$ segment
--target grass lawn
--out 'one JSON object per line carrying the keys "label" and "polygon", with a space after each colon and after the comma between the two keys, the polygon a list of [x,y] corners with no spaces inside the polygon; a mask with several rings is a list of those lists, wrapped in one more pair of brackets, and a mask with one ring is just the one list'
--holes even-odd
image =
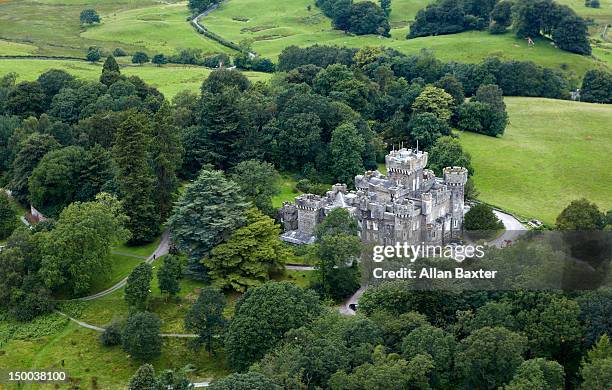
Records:
{"label": "grass lawn", "polygon": [[[139,76],[147,83],[159,89],[166,97],[171,98],[180,91],[185,89],[198,92],[202,82],[213,70],[202,67],[171,65],[166,65],[159,67],[152,64],[140,66],[126,66],[121,69],[122,74]],[[83,61],[54,60],[18,59],[0,59],[0,77],[10,72],[16,72],[19,76],[19,81],[36,79],[42,73],[51,69],[62,69],[82,79],[91,80],[99,79],[103,62],[93,64]],[[252,81],[266,80],[270,78],[270,74],[258,72],[243,72]]]}
{"label": "grass lawn", "polygon": [[99,292],[111,287],[130,274],[135,267],[144,260],[133,257],[115,254],[111,254],[112,265],[111,272],[106,278],[96,280],[91,287],[89,293],[92,294]]}
{"label": "grass lawn", "polygon": [[[352,36],[331,28],[331,23],[310,0],[296,0],[289,2],[271,2],[264,0],[233,0],[222,4],[220,8],[203,19],[203,24],[212,31],[236,42],[246,39],[252,40],[254,50],[263,56],[276,58],[284,47],[291,45],[306,46],[317,44],[325,44],[355,47],[372,46],[387,46],[409,54],[419,52],[422,48],[432,49],[440,59],[468,62],[477,62],[487,56],[496,56],[507,59],[531,60],[541,65],[558,69],[564,68],[566,72],[581,77],[587,69],[599,65],[594,59],[565,52],[555,48],[545,41],[537,41],[535,47],[528,48],[525,41],[515,38],[513,34],[497,35],[475,31],[443,36],[427,37],[409,40],[405,39],[408,29],[408,21],[413,20],[414,16],[428,1],[397,0],[392,3],[391,23],[393,27],[390,39],[376,36]],[[306,10],[308,5],[312,5],[311,11]]]}
{"label": "grass lawn", "polygon": [[[51,335],[29,339],[12,339],[1,347],[5,353],[0,355],[0,367],[9,367],[21,370],[36,369],[48,369],[65,370],[71,378],[79,384],[79,388],[124,389],[127,383],[140,364],[128,358],[120,346],[110,347],[103,347],[98,340],[99,333],[80,327],[73,323],[67,323],[62,330]],[[187,346],[188,341],[180,339],[164,339],[161,356],[152,362],[157,370],[162,370],[167,368],[178,369],[190,363],[196,366],[193,380],[200,380],[223,376],[229,373],[223,362],[223,356],[209,358],[203,350],[196,352]],[[27,385],[25,389],[42,388],[36,385]]]}
{"label": "grass lawn", "polygon": [[83,38],[102,41],[117,41],[127,45],[145,47],[150,54],[163,53],[167,55],[175,53],[178,49],[187,48],[199,48],[205,53],[216,53],[220,52],[235,53],[235,51],[201,35],[196,33],[194,29],[185,19],[190,15],[185,2],[172,4],[160,4],[156,6],[148,6],[143,8],[127,9],[107,15],[102,15],[103,22],[99,25],[88,27],[86,32],[80,34]]}
{"label": "grass lawn", "polygon": [[296,182],[290,174],[281,174],[278,184],[279,185],[280,193],[276,195],[272,198],[272,205],[276,208],[280,208],[285,201],[293,201],[301,192],[295,190]]}
{"label": "grass lawn", "polygon": [[296,284],[298,286],[304,288],[308,288],[313,277],[313,271],[306,271],[286,270],[284,275],[278,277],[276,280],[281,281],[289,281]]}
{"label": "grass lawn", "polygon": [[159,244],[161,239],[161,236],[157,238],[152,242],[144,245],[136,246],[130,246],[126,244],[118,245],[120,246],[113,247],[113,251],[139,256],[147,257],[151,255],[155,250]]}
{"label": "grass lawn", "polygon": [[482,200],[523,216],[536,218],[553,225],[557,215],[573,200],[584,197],[596,203],[604,211],[612,208],[612,198],[609,193],[612,180],[612,136],[610,130],[610,119],[612,115],[612,105],[603,105],[537,98],[510,97],[505,99],[510,119],[510,123],[503,137],[497,138],[466,132],[460,134],[461,143],[471,154],[475,173],[474,180]]}

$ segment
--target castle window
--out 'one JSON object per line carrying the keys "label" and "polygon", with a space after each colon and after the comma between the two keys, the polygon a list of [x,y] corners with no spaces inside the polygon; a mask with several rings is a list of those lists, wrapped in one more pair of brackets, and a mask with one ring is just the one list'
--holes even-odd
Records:
{"label": "castle window", "polygon": [[458,222],[455,218],[453,221],[453,226],[455,229],[458,225]]}

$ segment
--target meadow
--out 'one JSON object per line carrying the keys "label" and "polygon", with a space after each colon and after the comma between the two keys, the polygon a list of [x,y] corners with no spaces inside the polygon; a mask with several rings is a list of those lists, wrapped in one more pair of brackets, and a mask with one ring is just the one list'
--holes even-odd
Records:
{"label": "meadow", "polygon": [[573,200],[584,197],[596,203],[604,211],[612,208],[612,199],[609,194],[612,181],[612,135],[610,131],[610,119],[612,115],[612,106],[537,98],[506,97],[506,102],[510,123],[502,137],[495,138],[468,132],[460,133],[460,140],[466,150],[471,153],[475,172],[474,181],[480,193],[479,199],[527,218],[536,218],[553,225],[559,212]]}
{"label": "meadow", "polygon": [[[175,65],[156,66],[152,64],[138,66],[129,65],[122,67],[121,73],[129,76],[137,75],[149,84],[159,89],[167,98],[171,98],[182,90],[199,91],[202,81],[209,75],[212,70],[203,67]],[[79,78],[86,80],[98,80],[102,67],[102,62],[92,64],[84,61],[60,60],[18,59],[0,59],[0,76],[15,71],[18,75],[18,81],[25,80],[34,80],[42,73],[51,69],[62,69]],[[243,72],[253,82],[267,80],[271,75],[266,73],[254,72]]]}
{"label": "meadow", "polygon": [[[525,41],[518,39],[511,33],[500,35],[492,35],[487,32],[475,31],[443,36],[427,37],[409,40],[405,38],[409,29],[408,22],[413,20],[417,11],[425,6],[429,1],[425,0],[414,1],[400,0],[392,2],[391,22],[392,26],[391,37],[387,38],[372,35],[364,36],[354,36],[332,29],[331,21],[316,8],[311,0],[296,0],[289,2],[277,2],[271,3],[264,0],[228,0],[212,13],[201,20],[202,24],[214,32],[234,42],[249,41],[254,51],[263,56],[276,59],[282,50],[289,45],[306,46],[317,44],[324,44],[354,47],[373,46],[387,46],[408,54],[416,53],[423,49],[432,49],[441,60],[449,61],[478,62],[488,56],[496,56],[505,59],[530,60],[544,66],[562,70],[579,78],[590,68],[600,66],[599,61],[591,57],[586,57],[562,51],[554,47],[544,40],[536,41],[535,47],[528,47]],[[589,9],[589,12],[598,13],[604,12]]]}

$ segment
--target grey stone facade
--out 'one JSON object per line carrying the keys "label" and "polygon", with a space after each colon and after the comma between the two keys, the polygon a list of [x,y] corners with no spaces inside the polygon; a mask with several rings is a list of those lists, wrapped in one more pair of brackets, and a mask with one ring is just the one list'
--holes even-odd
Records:
{"label": "grey stone facade", "polygon": [[285,202],[281,211],[281,219],[285,230],[280,239],[295,244],[314,243],[314,229],[332,209],[339,207],[345,208],[357,219],[360,229],[360,234],[363,241],[387,245],[392,245],[398,242],[413,244],[423,243],[437,245],[447,242],[461,233],[463,221],[464,189],[467,178],[467,170],[462,167],[446,167],[441,178],[435,177],[433,171],[426,169],[428,153],[403,148],[390,152],[385,159],[387,177],[377,171],[369,171],[355,177],[355,191],[348,191],[345,184],[337,184],[324,196],[305,194],[298,196],[293,203]]}

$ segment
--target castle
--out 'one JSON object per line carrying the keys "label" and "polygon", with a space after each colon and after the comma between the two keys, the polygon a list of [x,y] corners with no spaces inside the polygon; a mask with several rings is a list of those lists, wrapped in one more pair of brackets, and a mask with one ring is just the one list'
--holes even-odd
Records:
{"label": "castle", "polygon": [[468,173],[465,167],[448,167],[443,169],[443,178],[435,177],[434,172],[426,168],[428,157],[427,152],[402,148],[390,152],[385,158],[387,177],[376,171],[370,171],[355,177],[355,191],[347,191],[346,184],[337,184],[323,196],[304,194],[297,197],[294,203],[285,202],[281,210],[281,218],[284,228],[281,239],[292,244],[306,244],[314,242],[314,231],[317,224],[321,222],[332,209],[340,207],[347,209],[353,217],[357,219],[362,240],[383,245],[393,245],[398,242],[406,242],[410,245],[423,243],[435,245],[446,243],[461,233],[463,221],[464,189]]}

